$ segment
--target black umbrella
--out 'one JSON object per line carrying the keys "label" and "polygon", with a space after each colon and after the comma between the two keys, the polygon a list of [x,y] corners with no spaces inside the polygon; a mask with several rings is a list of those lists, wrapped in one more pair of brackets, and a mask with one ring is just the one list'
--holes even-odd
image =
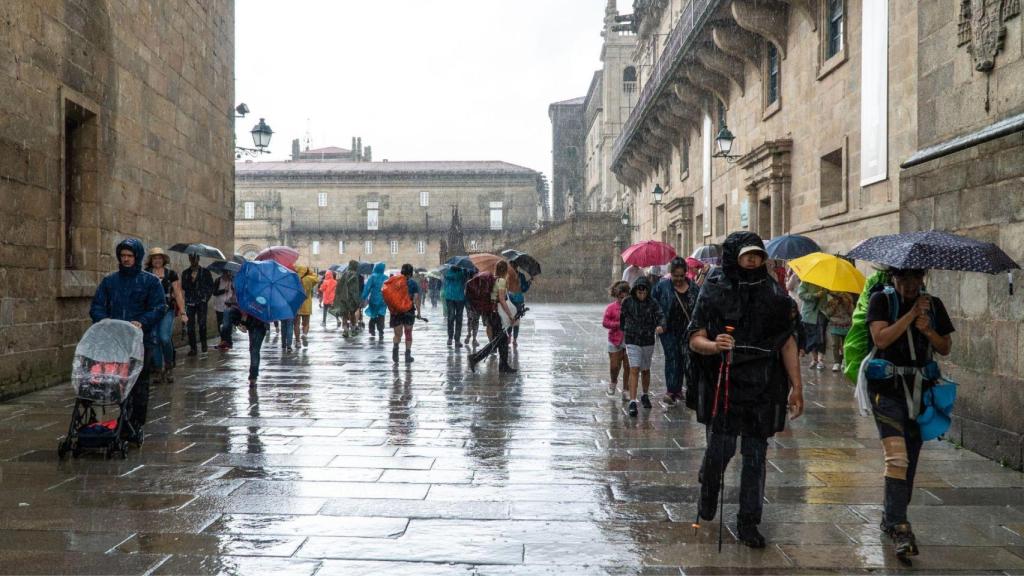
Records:
{"label": "black umbrella", "polygon": [[369,275],[373,273],[374,264],[369,262],[361,261],[358,263],[357,272],[361,275]]}
{"label": "black umbrella", "polygon": [[722,247],[717,244],[707,244],[697,248],[690,256],[705,263],[714,264],[718,264],[722,256]]}
{"label": "black umbrella", "polygon": [[341,264],[333,264],[328,267],[328,270],[332,272],[337,272],[338,270],[342,270],[346,268],[346,266]]}
{"label": "black umbrella", "polygon": [[217,260],[226,260],[225,256],[218,248],[200,243],[193,243],[189,244],[183,243],[179,243],[170,247],[168,251],[173,251],[190,255],[197,255],[200,257],[209,258]]}
{"label": "black umbrella", "polygon": [[224,260],[211,263],[207,268],[211,273],[222,274],[226,272],[230,272],[236,274],[241,271],[242,265],[235,261],[222,261]]}
{"label": "black umbrella", "polygon": [[533,277],[541,274],[541,265],[535,258],[526,253],[511,249],[507,249],[501,253],[504,258],[521,270]]}
{"label": "black umbrella", "polygon": [[780,260],[789,260],[799,258],[815,252],[821,252],[820,246],[813,240],[807,237],[799,235],[784,235],[771,239],[765,246],[768,258]]}
{"label": "black umbrella", "polygon": [[471,273],[471,274],[475,274],[477,270],[476,266],[468,256],[462,255],[464,256],[455,256],[449,259],[445,264],[453,268],[459,268]]}
{"label": "black umbrella", "polygon": [[[846,257],[866,260],[896,268],[913,269],[930,269],[987,273],[992,274],[1020,269],[1019,265],[995,244],[940,231],[931,230],[873,237],[861,242],[848,253]],[[1010,291],[1014,290],[1010,273]]]}

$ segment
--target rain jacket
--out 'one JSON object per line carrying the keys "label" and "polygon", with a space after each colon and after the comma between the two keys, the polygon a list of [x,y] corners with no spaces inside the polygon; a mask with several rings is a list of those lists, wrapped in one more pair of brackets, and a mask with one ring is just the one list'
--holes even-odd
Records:
{"label": "rain jacket", "polygon": [[358,273],[358,261],[352,260],[348,263],[348,267],[337,280],[332,312],[335,316],[345,316],[354,313],[359,309],[361,302],[359,287],[360,277]]}
{"label": "rain jacket", "polygon": [[[684,325],[678,326],[669,325],[671,309],[677,305],[675,288],[670,278],[664,278],[659,280],[654,289],[652,295],[658,302],[664,315],[664,326],[666,331],[678,335],[683,335],[687,331],[686,319],[682,320]],[[687,313],[691,316],[700,288],[688,278],[686,281],[689,285],[687,292],[679,295],[679,299],[683,304]]]}
{"label": "rain jacket", "polygon": [[308,267],[302,266],[296,266],[295,269],[300,279],[304,291],[306,295],[306,299],[301,306],[297,315],[312,315],[312,303],[313,295],[318,280],[316,275]]}
{"label": "rain jacket", "polygon": [[624,335],[620,326],[621,303],[618,299],[607,305],[604,315],[602,324],[608,331],[608,342],[616,346],[622,346]]}
{"label": "rain jacket", "polygon": [[385,268],[385,262],[379,262],[374,265],[373,272],[365,282],[362,294],[362,300],[368,303],[365,312],[370,318],[382,317],[386,315],[388,309],[383,297],[381,290],[383,285],[387,278],[384,272]]}
{"label": "rain jacket", "polygon": [[138,321],[143,327],[145,346],[156,345],[156,327],[165,314],[167,309],[164,292],[160,280],[155,276],[142,270],[142,263],[146,252],[141,240],[130,238],[119,243],[115,250],[115,256],[124,248],[131,249],[135,255],[135,265],[129,268],[119,266],[119,270],[106,276],[99,285],[90,306],[90,317],[94,323],[107,318],[128,321]]}
{"label": "rain jacket", "polygon": [[445,300],[460,302],[465,301],[465,285],[467,281],[467,276],[466,272],[458,268],[450,268],[445,272],[444,281],[443,296]]}
{"label": "rain jacket", "polygon": [[819,316],[825,314],[824,308],[826,301],[827,292],[823,288],[807,282],[802,282],[797,290],[797,295],[801,302],[800,307],[802,322],[810,324],[818,324]]}
{"label": "rain jacket", "polygon": [[[624,334],[624,341],[627,345],[652,346],[656,343],[656,328],[664,325],[664,317],[661,307],[651,294],[649,281],[642,275],[636,281],[630,292],[630,297],[624,300],[621,306],[620,321],[620,327]],[[642,286],[648,289],[648,297],[642,301],[636,298],[637,288]]]}
{"label": "rain jacket", "polygon": [[324,279],[319,288],[319,292],[321,296],[323,307],[329,307],[333,305],[337,283],[334,277],[334,273],[329,270],[325,272]]}
{"label": "rain jacket", "polygon": [[[698,421],[728,433],[766,437],[784,429],[787,413],[789,383],[781,357],[781,349],[795,333],[797,317],[796,305],[765,266],[752,270],[742,269],[738,263],[739,250],[747,246],[756,246],[763,250],[763,243],[757,235],[749,232],[733,232],[723,244],[722,267],[713,271],[702,286],[688,331],[689,335],[704,329],[709,339],[713,340],[731,326],[736,345],[730,356],[729,378],[719,385],[719,373],[724,371],[725,356],[718,354],[708,356],[690,352],[690,364],[696,372],[690,381],[699,383],[687,392],[687,405],[696,410]],[[713,416],[716,394],[718,398],[717,416]]]}

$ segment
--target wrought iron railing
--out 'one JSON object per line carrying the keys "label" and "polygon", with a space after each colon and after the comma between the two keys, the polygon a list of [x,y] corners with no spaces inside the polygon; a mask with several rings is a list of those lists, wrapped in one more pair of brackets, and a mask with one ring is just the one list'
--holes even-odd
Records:
{"label": "wrought iron railing", "polygon": [[631,112],[614,144],[612,156],[612,166],[618,164],[625,149],[634,136],[660,94],[665,89],[683,56],[696,39],[699,31],[723,0],[691,0],[680,14],[677,22],[671,33],[663,51],[654,66],[648,79],[643,86],[637,103]]}

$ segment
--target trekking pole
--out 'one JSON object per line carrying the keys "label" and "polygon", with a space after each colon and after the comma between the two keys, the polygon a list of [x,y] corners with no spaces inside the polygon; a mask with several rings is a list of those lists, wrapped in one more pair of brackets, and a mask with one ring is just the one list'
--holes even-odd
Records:
{"label": "trekking pole", "polygon": [[[724,522],[724,498],[726,488],[724,484],[725,476],[725,459],[723,454],[720,469],[720,507],[719,520],[720,524],[718,544],[718,552],[721,553],[723,544]],[[732,360],[732,348],[726,353],[724,363],[725,385],[724,412],[727,416],[729,408],[729,398],[730,378],[729,373]],[[726,326],[725,329],[727,334],[731,335],[734,330],[733,326]]]}

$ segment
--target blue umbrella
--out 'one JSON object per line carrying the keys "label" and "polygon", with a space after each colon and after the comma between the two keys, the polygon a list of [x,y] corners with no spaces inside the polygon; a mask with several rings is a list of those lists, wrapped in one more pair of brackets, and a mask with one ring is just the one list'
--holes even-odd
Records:
{"label": "blue umbrella", "polygon": [[359,261],[357,269],[357,273],[361,275],[369,275],[373,273],[374,264],[369,262]]}
{"label": "blue umbrella", "polygon": [[478,271],[476,267],[468,256],[462,255],[464,256],[456,256],[449,259],[445,264],[453,268],[460,268],[474,274]]}
{"label": "blue umbrella", "polygon": [[307,297],[297,274],[273,260],[246,262],[235,278],[234,283],[239,308],[244,312],[266,322],[293,319]]}
{"label": "blue umbrella", "polygon": [[769,259],[788,260],[799,258],[815,252],[822,252],[820,246],[813,240],[807,237],[799,235],[783,235],[769,240],[765,247]]}

